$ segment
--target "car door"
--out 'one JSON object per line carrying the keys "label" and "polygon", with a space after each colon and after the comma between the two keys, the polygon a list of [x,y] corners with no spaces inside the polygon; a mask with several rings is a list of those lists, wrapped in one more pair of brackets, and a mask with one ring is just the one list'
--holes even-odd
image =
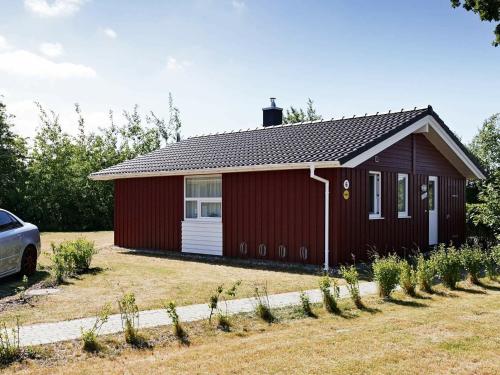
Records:
{"label": "car door", "polygon": [[20,248],[20,239],[19,223],[10,215],[4,211],[0,211],[0,275],[11,272],[17,267],[18,263]]}

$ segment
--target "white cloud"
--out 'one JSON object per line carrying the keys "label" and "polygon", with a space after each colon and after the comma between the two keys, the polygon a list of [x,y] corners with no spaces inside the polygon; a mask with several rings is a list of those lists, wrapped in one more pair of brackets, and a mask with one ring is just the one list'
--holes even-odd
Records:
{"label": "white cloud", "polygon": [[105,35],[112,39],[116,39],[118,35],[117,34],[113,29],[109,28],[106,28],[102,30],[104,31]]}
{"label": "white cloud", "polygon": [[10,52],[0,53],[0,71],[9,74],[29,77],[55,79],[80,78],[92,78],[96,76],[95,70],[85,65],[69,63],[56,63],[36,54],[23,50],[17,50]]}
{"label": "white cloud", "polygon": [[232,5],[235,10],[239,12],[241,12],[245,10],[246,9],[246,5],[244,1],[242,0],[232,0]]}
{"label": "white cloud", "polygon": [[0,36],[0,50],[5,50],[10,48],[10,46],[6,39],[6,38],[1,35]]}
{"label": "white cloud", "polygon": [[192,66],[192,63],[188,61],[180,61],[173,57],[169,57],[167,61],[167,65],[166,67],[168,71],[183,71],[188,67]]}
{"label": "white cloud", "polygon": [[41,43],[39,47],[40,52],[46,56],[49,57],[54,58],[62,55],[64,51],[63,46],[59,43]]}
{"label": "white cloud", "polygon": [[59,17],[70,16],[74,14],[79,11],[81,7],[87,0],[54,0],[50,1],[46,0],[24,0],[24,5],[27,10],[41,17]]}

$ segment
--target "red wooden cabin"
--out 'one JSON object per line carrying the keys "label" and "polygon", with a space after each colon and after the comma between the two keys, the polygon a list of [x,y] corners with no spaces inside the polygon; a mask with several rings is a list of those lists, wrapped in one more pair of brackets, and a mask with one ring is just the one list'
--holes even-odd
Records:
{"label": "red wooden cabin", "polygon": [[465,179],[484,178],[483,172],[467,150],[431,108],[333,120],[281,125],[281,111],[273,102],[270,108],[264,108],[264,126],[257,129],[189,138],[148,154],[92,174],[92,180],[115,180],[115,244],[127,248],[166,250],[223,256],[278,260],[288,262],[331,265],[350,261],[353,254],[358,260],[367,259],[370,250],[404,253],[415,247],[424,248],[442,242],[462,243],[465,236]]}

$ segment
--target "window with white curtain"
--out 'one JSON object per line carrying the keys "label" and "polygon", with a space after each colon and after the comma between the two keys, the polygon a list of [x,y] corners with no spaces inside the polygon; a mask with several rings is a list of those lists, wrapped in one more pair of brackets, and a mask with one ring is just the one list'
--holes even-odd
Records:
{"label": "window with white curtain", "polygon": [[398,218],[404,218],[408,217],[408,174],[398,174],[397,191],[397,200]]}
{"label": "window with white curtain", "polygon": [[376,219],[381,218],[381,172],[374,172],[370,171],[369,174],[369,219]]}
{"label": "window with white curtain", "polygon": [[185,219],[195,219],[220,220],[222,215],[222,180],[221,176],[199,176],[195,177],[185,177]]}

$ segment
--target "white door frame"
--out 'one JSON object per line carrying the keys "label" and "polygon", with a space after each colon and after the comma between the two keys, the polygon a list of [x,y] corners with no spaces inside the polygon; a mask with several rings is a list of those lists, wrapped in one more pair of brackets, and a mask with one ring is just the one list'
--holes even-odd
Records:
{"label": "white door frame", "polygon": [[[438,224],[439,204],[438,197],[439,199],[438,176],[429,176],[428,193],[428,198],[430,194],[431,184],[432,181],[433,189],[433,202],[428,201],[428,208],[429,230],[429,245],[436,245],[438,242]],[[433,207],[431,207],[431,203],[433,203]]]}

